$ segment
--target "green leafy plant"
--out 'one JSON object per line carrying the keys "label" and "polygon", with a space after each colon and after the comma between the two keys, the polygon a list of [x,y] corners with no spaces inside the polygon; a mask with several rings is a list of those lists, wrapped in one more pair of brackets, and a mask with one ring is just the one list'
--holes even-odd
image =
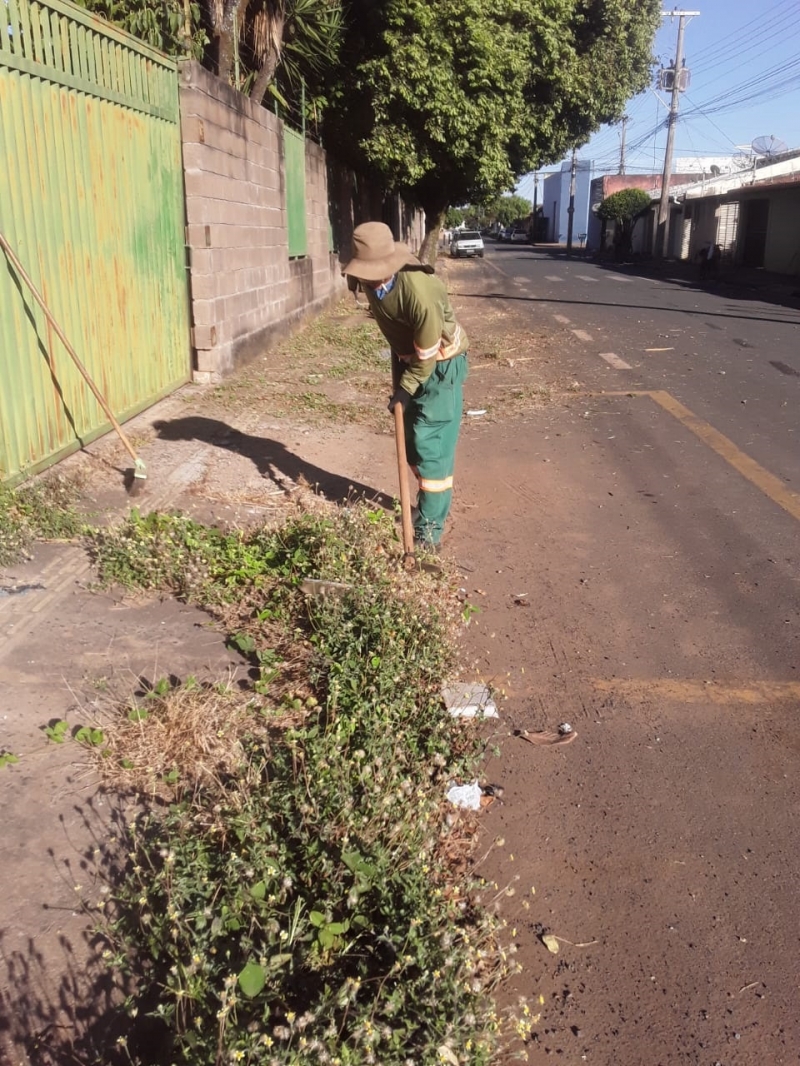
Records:
{"label": "green leafy plant", "polygon": [[601,243],[605,244],[606,224],[613,220],[619,227],[615,236],[615,245],[618,255],[623,256],[629,253],[632,245],[633,233],[637,222],[651,206],[652,198],[648,191],[638,188],[627,188],[612,194],[604,199],[597,208],[597,215],[602,223],[602,234]]}
{"label": "green leafy plant", "polygon": [[52,722],[43,728],[43,731],[48,740],[57,744],[63,744],[65,740],[69,738],[69,725],[67,721],[60,719]]}
{"label": "green leafy plant", "polygon": [[[133,978],[136,990],[126,1005],[133,1014],[152,1001],[173,1061],[202,1066],[225,1062],[380,1064],[439,1063],[443,1049],[474,1066],[489,1062],[498,1034],[489,992],[514,962],[498,941],[499,920],[478,906],[473,882],[463,874],[469,850],[469,816],[445,821],[442,792],[450,778],[475,774],[481,749],[478,732],[445,714],[438,691],[452,667],[453,636],[460,622],[447,587],[429,575],[408,575],[394,564],[392,517],[358,507],[328,513],[300,514],[279,529],[240,535],[235,552],[227,540],[191,527],[216,579],[191,590],[208,608],[227,617],[231,644],[276,675],[274,691],[174,686],[148,703],[145,720],[126,713],[108,727],[101,767],[108,781],[161,797],[133,822],[127,844],[131,864],[117,889],[107,958]],[[185,542],[185,519],[164,517],[147,525],[133,518],[123,532],[134,555],[152,549],[151,530],[174,526],[175,545]],[[305,574],[352,585],[343,597],[308,599],[297,588]],[[119,573],[122,531],[108,531],[98,543],[99,559],[112,558]],[[172,587],[187,588],[180,571],[192,562],[176,557],[161,570]],[[221,560],[240,560],[249,558],[248,575],[231,585]],[[136,565],[142,580],[152,580],[153,568]]]}
{"label": "green leafy plant", "polygon": [[82,531],[84,523],[76,508],[79,495],[79,487],[76,481],[57,475],[31,482],[15,489],[0,486],[0,567],[14,562],[27,552],[34,541],[74,539]]}
{"label": "green leafy plant", "polygon": [[78,743],[88,747],[97,748],[102,746],[105,742],[105,733],[101,728],[92,726],[81,726],[73,733],[73,739]]}

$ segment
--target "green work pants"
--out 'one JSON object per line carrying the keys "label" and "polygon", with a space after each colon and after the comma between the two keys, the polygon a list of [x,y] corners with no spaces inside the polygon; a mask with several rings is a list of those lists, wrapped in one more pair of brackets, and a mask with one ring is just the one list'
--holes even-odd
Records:
{"label": "green work pants", "polygon": [[463,383],[467,376],[467,358],[466,353],[438,363],[432,373],[409,403],[405,416],[405,430],[407,455],[418,482],[417,516],[415,522],[415,538],[419,543],[433,545],[439,544],[452,501],[455,453],[463,411]]}

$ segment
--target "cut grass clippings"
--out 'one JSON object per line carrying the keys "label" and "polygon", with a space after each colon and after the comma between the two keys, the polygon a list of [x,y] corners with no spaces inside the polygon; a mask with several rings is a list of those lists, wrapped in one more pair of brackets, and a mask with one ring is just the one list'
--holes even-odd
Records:
{"label": "cut grass clippings", "polygon": [[[400,570],[392,517],[361,506],[294,515],[279,529],[222,534],[177,515],[133,516],[118,528],[97,532],[94,549],[104,581],[169,591],[211,610],[252,663],[252,682],[242,690],[163,684],[105,726],[105,747],[98,757],[108,788],[135,789],[144,808],[131,825],[127,876],[113,891],[106,958],[136,989],[125,1004],[132,1019],[151,1011],[160,1022],[158,1047],[142,1044],[134,1020],[124,1041],[132,1063],[152,1063],[168,1049],[168,1061],[213,1066],[225,1063],[421,1066],[449,1061],[477,1066],[490,1061],[500,1038],[490,992],[514,964],[499,942],[500,919],[479,907],[467,869],[475,816],[444,809],[447,782],[477,777],[482,744],[477,726],[451,719],[441,706],[440,685],[451,675],[459,616],[457,602],[443,579]],[[344,583],[351,588],[338,597],[307,598],[298,587],[306,576]]]}
{"label": "cut grass clippings", "polygon": [[10,488],[0,485],[0,566],[6,566],[17,561],[29,552],[31,545],[38,540],[56,540],[73,539],[82,531],[84,521],[76,508],[81,491],[76,480],[54,475],[24,485],[18,488]]}
{"label": "cut grass clippings", "polygon": [[390,366],[385,354],[386,343],[374,321],[347,301],[341,301],[335,308],[311,321],[268,355],[244,368],[235,377],[211,390],[205,400],[209,406],[226,408],[246,400],[248,404],[263,403],[273,417],[294,417],[313,423],[341,423],[385,426],[385,405],[378,400],[389,391]]}

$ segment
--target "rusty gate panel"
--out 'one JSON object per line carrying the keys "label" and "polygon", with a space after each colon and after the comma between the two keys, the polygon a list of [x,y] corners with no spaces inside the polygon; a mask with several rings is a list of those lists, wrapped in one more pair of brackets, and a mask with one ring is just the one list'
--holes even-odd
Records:
{"label": "rusty gate panel", "polygon": [[[65,0],[0,0],[0,227],[119,420],[130,417],[189,379],[190,345],[177,67],[174,61]],[[0,482],[38,470],[109,429],[104,414],[5,255],[0,250]]]}

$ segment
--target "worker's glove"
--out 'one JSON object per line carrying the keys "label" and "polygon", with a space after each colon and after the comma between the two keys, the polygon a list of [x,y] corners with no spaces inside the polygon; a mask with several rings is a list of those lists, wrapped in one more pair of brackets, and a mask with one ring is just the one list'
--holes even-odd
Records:
{"label": "worker's glove", "polygon": [[398,387],[391,397],[388,406],[388,410],[393,413],[397,403],[401,403],[404,413],[407,411],[408,405],[412,398],[410,393],[402,387]]}

